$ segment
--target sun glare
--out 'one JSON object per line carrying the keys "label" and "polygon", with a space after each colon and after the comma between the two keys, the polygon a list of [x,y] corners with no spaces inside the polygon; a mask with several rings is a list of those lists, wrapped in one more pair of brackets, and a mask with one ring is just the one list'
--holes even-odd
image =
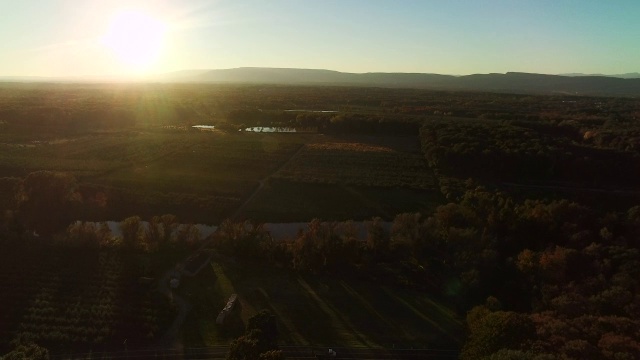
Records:
{"label": "sun glare", "polygon": [[153,66],[157,63],[165,45],[165,40],[166,24],[143,11],[135,10],[125,10],[118,13],[113,17],[105,34],[102,39],[102,42],[127,70],[139,73],[143,73],[152,70]]}

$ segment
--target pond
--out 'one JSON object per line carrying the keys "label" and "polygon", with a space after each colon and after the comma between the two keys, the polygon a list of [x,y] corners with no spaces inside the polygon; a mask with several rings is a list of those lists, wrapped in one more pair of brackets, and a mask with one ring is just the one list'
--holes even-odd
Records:
{"label": "pond", "polygon": [[286,112],[300,112],[319,113],[338,113],[338,111],[334,110],[315,110],[297,109],[292,109],[288,110],[283,110]]}
{"label": "pond", "polygon": [[211,125],[193,125],[192,128],[194,128],[202,130],[207,130],[211,131],[215,129],[215,126]]}
{"label": "pond", "polygon": [[273,133],[316,133],[318,128],[312,128],[290,127],[250,127],[243,130],[246,132],[250,132]]}
{"label": "pond", "polygon": [[[278,241],[289,240],[294,240],[300,230],[307,231],[309,222],[296,222],[294,223],[264,223],[264,229],[269,232],[273,239]],[[363,241],[367,239],[368,235],[368,231],[371,221],[351,221],[352,229],[348,229],[344,222],[338,222],[335,230],[338,235],[342,235],[347,231],[354,231],[357,238]],[[200,232],[200,238],[204,239],[215,232],[219,226],[213,225],[193,224]],[[114,221],[106,221],[107,224],[113,236],[117,237],[121,237],[120,222]],[[389,232],[392,226],[392,222],[383,221],[382,227]],[[148,222],[141,221],[142,228],[146,228]],[[97,226],[101,223],[93,223]],[[186,224],[179,224],[180,227]]]}
{"label": "pond", "polygon": [[[309,223],[305,222],[298,222],[296,223],[265,223],[264,226],[265,230],[269,232],[273,239],[278,241],[289,240],[295,240],[299,231],[307,231]],[[367,240],[369,226],[371,225],[371,221],[355,221],[351,222],[352,229],[349,229],[345,222],[338,222],[335,229],[336,234],[341,235],[345,234],[348,231],[354,231],[357,239],[363,241]],[[392,223],[384,221],[382,223],[382,227],[389,232],[391,231]]]}
{"label": "pond", "polygon": [[[197,224],[192,225],[199,230],[201,239],[204,239],[215,232],[217,230],[217,226],[213,225]],[[116,221],[106,221],[107,224],[111,233],[115,237],[121,237],[122,233],[120,229],[120,222]],[[141,221],[141,227],[146,229],[148,222],[146,221]],[[87,222],[89,223],[93,223],[97,226],[99,226],[101,222]],[[178,224],[179,228],[180,227],[188,224]]]}

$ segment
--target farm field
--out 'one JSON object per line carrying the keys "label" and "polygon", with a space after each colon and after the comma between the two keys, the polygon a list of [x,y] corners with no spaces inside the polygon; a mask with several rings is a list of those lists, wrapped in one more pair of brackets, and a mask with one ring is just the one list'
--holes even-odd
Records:
{"label": "farm field", "polygon": [[69,249],[62,251],[42,251],[43,249],[17,251],[18,256],[12,256],[11,250],[3,255],[0,266],[0,348],[7,350],[10,341],[18,338],[31,339],[56,352],[63,352],[67,350],[113,348],[121,345],[125,338],[130,346],[139,346],[151,343],[162,336],[174,313],[166,298],[152,290],[148,285],[139,285],[136,274],[140,273],[135,260],[116,253],[77,251]]}
{"label": "farm field", "polygon": [[[376,216],[391,219],[398,212],[430,209],[441,202],[435,179],[421,154],[417,137],[357,136],[305,134],[231,134],[220,131],[200,131],[171,129],[131,129],[127,131],[106,131],[63,137],[42,137],[36,133],[30,138],[19,137],[0,145],[5,151],[0,156],[0,167],[6,176],[21,177],[38,170],[61,171],[71,173],[78,179],[85,197],[104,199],[105,205],[84,211],[83,220],[118,220],[135,215],[147,217],[171,212],[188,222],[218,223],[230,215],[256,190],[255,196],[242,210],[240,217],[271,221],[306,221],[316,216],[329,220],[366,219]],[[344,198],[344,205],[337,210],[330,199]]]}
{"label": "farm field", "polygon": [[362,139],[356,137],[352,139],[334,139],[319,143],[310,143],[305,145],[301,152],[274,175],[275,178],[304,183],[347,184],[386,187],[405,187],[419,189],[433,189],[435,185],[435,180],[432,172],[429,168],[414,137],[393,138],[373,137]]}
{"label": "farm field", "polygon": [[220,133],[210,134],[200,134],[196,132],[190,137],[185,138],[181,147],[163,157],[149,161],[140,161],[140,166],[133,166],[96,178],[96,182],[120,187],[139,188],[149,188],[157,191],[211,195],[243,196],[261,179],[266,176],[296,151],[301,144],[296,143],[305,139],[293,139],[271,134],[267,136],[260,134],[229,135]]}
{"label": "farm field", "polygon": [[99,132],[74,136],[65,136],[43,140],[38,140],[39,136],[37,132],[29,139],[18,139],[0,144],[3,150],[0,160],[0,166],[7,175],[22,176],[37,170],[66,171],[73,174],[81,179],[89,177],[94,177],[121,168],[151,161],[164,156],[184,146],[186,141],[201,141],[195,136],[188,137],[187,133],[143,132],[130,129],[126,131]]}
{"label": "farm field", "polygon": [[[524,329],[542,354],[563,351],[568,357],[589,358],[593,348],[605,355],[637,337],[638,269],[640,146],[637,99],[442,92],[415,90],[318,87],[133,84],[71,85],[0,85],[0,244],[4,246],[0,254],[0,354],[15,348],[18,338],[32,339],[56,355],[80,351],[119,351],[126,340],[131,348],[176,346],[176,351],[237,344],[252,316],[265,309],[276,315],[280,344],[292,346],[378,348],[408,347],[448,349],[462,355],[476,346],[480,358],[498,349],[524,350],[531,342],[485,346],[492,341]],[[186,226],[173,237],[170,232],[173,226],[196,224],[217,225],[218,232],[205,240],[205,250],[215,258],[195,277],[182,276],[171,305],[154,289],[166,290],[181,260],[198,256],[195,227]],[[263,223],[307,223],[286,241],[279,241]],[[239,294],[241,306],[223,327],[214,324],[219,312],[233,293]],[[77,220],[123,222],[117,238],[109,237],[103,227],[82,226]],[[254,133],[241,130],[253,127],[288,127],[313,129],[313,133]],[[338,226],[337,221],[369,221],[365,238],[356,237],[355,228]],[[557,322],[564,322],[588,335],[567,334]],[[623,324],[601,327],[588,325],[597,319]],[[207,132],[194,129],[195,125],[207,125]]]}
{"label": "farm field", "polygon": [[[266,221],[306,221],[311,218],[317,217],[327,220],[362,220],[377,216],[390,220],[399,212],[429,211],[442,203],[443,199],[436,184],[436,179],[420,152],[419,145],[415,137],[333,136],[321,136],[306,144],[270,178],[243,210],[241,217]],[[334,199],[340,199],[340,206],[336,207]]]}
{"label": "farm field", "polygon": [[[390,220],[398,213],[405,212],[430,211],[442,203],[444,199],[437,189],[425,190],[395,187],[377,187],[339,184],[316,184],[275,179],[268,182],[242,211],[241,218],[275,222],[307,221],[311,218],[319,218],[325,220],[367,220],[377,216]],[[339,199],[339,206],[336,206],[335,199]]]}
{"label": "farm field", "polygon": [[[402,346],[456,348],[462,339],[463,326],[461,320],[452,309],[423,293],[389,288],[365,281],[344,277],[340,279],[329,277],[291,273],[283,270],[254,268],[225,263],[213,262],[196,277],[185,282],[181,293],[196,305],[187,319],[183,340],[186,347],[210,346],[227,343],[241,332],[249,317],[264,309],[270,310],[277,318],[280,343],[290,345],[352,346],[381,347]],[[223,328],[215,326],[216,317],[232,293],[240,295],[240,307],[234,320]]]}

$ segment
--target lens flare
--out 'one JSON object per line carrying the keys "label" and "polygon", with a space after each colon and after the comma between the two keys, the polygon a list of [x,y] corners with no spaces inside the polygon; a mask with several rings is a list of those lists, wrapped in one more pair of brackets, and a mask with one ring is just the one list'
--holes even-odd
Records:
{"label": "lens flare", "polygon": [[163,51],[165,39],[166,28],[166,24],[160,20],[143,11],[137,10],[124,10],[119,12],[113,17],[107,30],[102,39],[103,45],[107,47],[115,58],[122,63],[122,65],[132,71],[141,73],[150,71],[159,59]]}

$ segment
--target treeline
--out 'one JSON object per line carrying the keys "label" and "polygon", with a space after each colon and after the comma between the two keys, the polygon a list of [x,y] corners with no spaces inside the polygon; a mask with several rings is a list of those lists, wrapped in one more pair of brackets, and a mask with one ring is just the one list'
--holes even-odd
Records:
{"label": "treeline", "polygon": [[37,344],[55,353],[119,349],[125,340],[132,347],[146,346],[156,343],[170,325],[175,315],[174,306],[161,294],[154,291],[156,281],[164,271],[201,245],[203,236],[194,224],[181,224],[177,217],[172,215],[153,216],[144,221],[138,216],[128,217],[112,228],[105,222],[89,222],[70,220],[77,198],[72,177],[65,174],[41,172],[22,180],[1,182],[14,184],[15,207],[3,207],[0,218],[0,286],[5,289],[0,296],[0,308],[12,310],[0,313],[0,354],[14,348],[14,356],[31,359],[31,355],[16,355],[23,352],[29,353],[38,349]]}
{"label": "treeline", "polygon": [[[449,92],[412,89],[288,86],[184,84],[3,84],[0,87],[0,126],[7,129],[39,128],[43,130],[86,131],[137,126],[208,124],[238,128],[254,126],[300,126],[313,127],[329,132],[415,134],[414,123],[427,119],[444,119],[465,118],[542,123],[576,123],[587,132],[592,127],[606,127],[610,129],[623,129],[640,118],[640,103],[637,99],[565,96],[542,96],[465,92]],[[338,113],[315,113],[310,111],[337,111]],[[309,110],[309,112],[297,112],[284,110]],[[620,141],[613,141],[618,148]]]}
{"label": "treeline", "polygon": [[8,107],[0,110],[0,119],[6,122],[9,130],[21,130],[27,128],[46,130],[50,131],[81,132],[110,129],[124,129],[132,127],[153,125],[157,126],[166,125],[178,125],[192,122],[198,118],[191,110],[177,103],[162,104],[159,108],[156,104],[120,104],[102,100],[96,103],[66,104],[61,104],[57,106],[33,105],[12,108]]}
{"label": "treeline", "polygon": [[185,103],[173,98],[166,97],[162,90],[142,85],[97,85],[51,84],[24,85],[20,84],[4,84],[0,89],[0,120],[7,131],[21,131],[25,130],[55,132],[83,132],[110,129],[119,129],[137,126],[187,124],[200,118],[196,111]]}
{"label": "treeline", "polygon": [[[425,123],[420,132],[423,151],[430,165],[446,174],[462,178],[482,179],[491,182],[542,182],[546,181],[567,182],[588,187],[637,187],[636,179],[640,178],[640,154],[632,150],[637,145],[610,146],[623,147],[628,150],[616,150],[609,148],[592,146],[591,142],[580,143],[565,134],[579,135],[579,130],[567,125],[561,126],[542,126],[536,123],[519,122],[515,123],[477,120],[458,120],[456,121],[429,121]],[[602,140],[595,145],[606,145]]]}
{"label": "treeline", "polygon": [[3,213],[0,242],[6,246],[17,245],[25,239],[51,245],[62,245],[66,247],[94,249],[120,249],[153,252],[167,246],[178,244],[192,245],[200,240],[199,231],[194,225],[188,224],[181,225],[175,215],[149,216],[149,222],[143,222],[139,216],[130,216],[119,224],[120,236],[114,236],[106,222],[77,221],[80,217],[88,218],[101,215],[100,209],[104,207],[109,194],[92,192],[92,196],[87,196],[87,190],[79,186],[75,178],[67,173],[40,171],[29,174],[25,179],[15,178],[0,178],[1,195],[0,203]]}
{"label": "treeline", "polygon": [[[608,213],[567,200],[549,201],[538,200],[516,201],[506,195],[478,187],[466,192],[459,201],[440,206],[431,214],[399,214],[390,225],[378,219],[371,220],[365,242],[361,240],[353,223],[325,223],[315,218],[291,240],[275,241],[260,223],[224,221],[214,236],[213,245],[219,253],[243,263],[289,268],[293,271],[321,273],[331,276],[356,276],[365,281],[373,281],[427,291],[457,306],[460,312],[467,312],[469,337],[462,351],[462,358],[585,358],[604,359],[637,358],[640,332],[640,206]],[[173,244],[190,247],[195,237],[191,231],[169,230],[175,222],[172,217],[153,217],[145,227],[138,217],[126,219],[121,225],[122,236],[113,244],[113,237],[101,237],[101,233],[109,234],[103,225],[75,223],[60,235],[52,237],[54,246],[65,248],[95,246],[139,253],[168,253]],[[33,225],[7,213],[3,221],[1,238],[23,241],[28,237]]]}
{"label": "treeline", "polygon": [[81,196],[82,202],[80,207],[81,211],[77,212],[75,219],[90,220],[98,221],[102,219],[118,219],[124,216],[138,216],[149,219],[159,213],[177,213],[184,222],[219,222],[240,202],[238,197],[182,193],[174,192],[165,192],[142,189],[114,187],[83,183],[78,185],[78,191]]}
{"label": "treeline", "polygon": [[177,210],[182,221],[187,223],[200,221],[219,222],[237,203],[239,199],[229,197],[145,191],[109,187],[79,183],[75,177],[67,173],[44,171],[31,173],[24,178],[10,177],[0,178],[0,210],[11,210],[25,224],[42,236],[50,236],[65,229],[68,224],[79,220],[100,222],[106,219],[120,219],[124,216],[139,216],[151,220],[157,213],[170,213]]}
{"label": "treeline", "polygon": [[370,223],[366,242],[359,240],[351,223],[324,223],[315,219],[291,241],[274,241],[260,224],[224,222],[216,234],[215,245],[219,252],[239,260],[290,268],[296,271],[356,276],[365,279],[422,289],[456,304],[461,312],[468,311],[469,338],[462,351],[462,359],[490,358],[495,359],[546,358],[635,359],[639,353],[640,315],[640,206],[633,207],[623,212],[602,213],[574,202],[530,200],[518,203],[505,195],[478,188],[465,194],[461,201],[441,206],[432,214],[399,214],[389,228],[377,218]]}
{"label": "treeline", "polygon": [[[147,346],[159,341],[175,316],[174,306],[161,294],[154,291],[156,279],[169,267],[200,243],[199,230],[191,225],[179,225],[175,217],[168,215],[152,218],[146,225],[137,217],[127,218],[119,224],[118,235],[113,234],[106,223],[77,222],[49,237],[37,236],[11,212],[4,212],[0,220],[0,285],[7,290],[0,294],[0,308],[10,310],[0,314],[0,353],[4,353],[15,347],[15,351],[38,344],[54,353],[81,352],[120,349],[124,341],[131,347]],[[18,358],[32,358],[26,355]]]}

